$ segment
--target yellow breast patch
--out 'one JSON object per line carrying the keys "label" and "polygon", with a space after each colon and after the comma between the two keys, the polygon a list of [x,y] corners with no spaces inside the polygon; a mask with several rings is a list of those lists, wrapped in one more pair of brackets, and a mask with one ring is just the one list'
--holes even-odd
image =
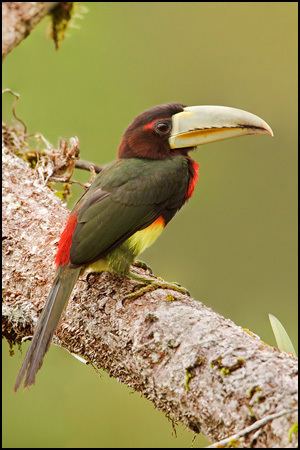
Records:
{"label": "yellow breast patch", "polygon": [[140,254],[147,248],[153,244],[160,235],[165,227],[165,223],[164,218],[161,216],[157,219],[150,225],[146,228],[137,232],[129,238],[126,242],[129,248],[133,251],[136,256]]}

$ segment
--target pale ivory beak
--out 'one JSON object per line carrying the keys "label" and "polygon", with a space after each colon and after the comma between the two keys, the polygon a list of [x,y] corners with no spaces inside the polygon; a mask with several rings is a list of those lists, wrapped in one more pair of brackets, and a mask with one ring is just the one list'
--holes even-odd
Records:
{"label": "pale ivory beak", "polygon": [[249,134],[268,134],[273,136],[273,132],[269,125],[263,120],[254,114],[234,108],[222,106],[209,106],[196,106],[186,107],[183,111],[172,116],[172,130],[169,142],[171,149],[194,147],[207,143],[217,141]]}

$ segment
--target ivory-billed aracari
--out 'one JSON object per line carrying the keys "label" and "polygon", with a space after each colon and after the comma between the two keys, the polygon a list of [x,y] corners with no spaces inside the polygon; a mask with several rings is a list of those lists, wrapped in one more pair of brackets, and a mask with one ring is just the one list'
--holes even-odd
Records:
{"label": "ivory-billed aracari", "polygon": [[[119,147],[117,159],[102,170],[90,187],[79,200],[70,215],[59,242],[55,261],[57,268],[56,275],[45,306],[36,327],[32,342],[16,380],[15,389],[16,391],[25,377],[24,385],[28,386],[34,383],[36,374],[41,366],[62,313],[80,273],[87,269],[91,271],[109,271],[120,275],[137,279],[150,284],[153,280],[140,277],[130,271],[130,267],[138,255],[153,243],[176,213],[193,194],[198,175],[198,165],[188,154],[199,145],[232,137],[250,134],[273,134],[268,124],[260,118],[250,113],[238,109],[220,106],[199,106],[185,107],[180,104],[165,104],[149,109],[138,116],[125,131]],[[163,286],[181,290],[179,286],[163,282]],[[159,286],[159,282],[155,281],[155,285]]]}

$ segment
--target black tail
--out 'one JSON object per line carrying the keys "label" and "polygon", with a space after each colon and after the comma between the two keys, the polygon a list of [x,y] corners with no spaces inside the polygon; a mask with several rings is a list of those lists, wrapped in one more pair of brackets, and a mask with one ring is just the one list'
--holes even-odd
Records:
{"label": "black tail", "polygon": [[27,353],[17,377],[14,389],[16,392],[25,377],[24,387],[34,384],[36,374],[42,365],[44,356],[48,349],[52,338],[61,316],[71,294],[74,286],[78,278],[81,268],[70,268],[67,266],[61,267],[57,270],[56,277],[53,284],[44,308],[36,327],[31,345]]}

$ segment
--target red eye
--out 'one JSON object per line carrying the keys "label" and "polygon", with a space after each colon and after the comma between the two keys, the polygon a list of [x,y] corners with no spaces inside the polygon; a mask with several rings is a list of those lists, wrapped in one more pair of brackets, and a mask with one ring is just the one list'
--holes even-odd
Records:
{"label": "red eye", "polygon": [[165,135],[169,133],[171,129],[171,123],[168,121],[166,121],[162,122],[160,121],[156,123],[154,127],[155,132],[160,135]]}

